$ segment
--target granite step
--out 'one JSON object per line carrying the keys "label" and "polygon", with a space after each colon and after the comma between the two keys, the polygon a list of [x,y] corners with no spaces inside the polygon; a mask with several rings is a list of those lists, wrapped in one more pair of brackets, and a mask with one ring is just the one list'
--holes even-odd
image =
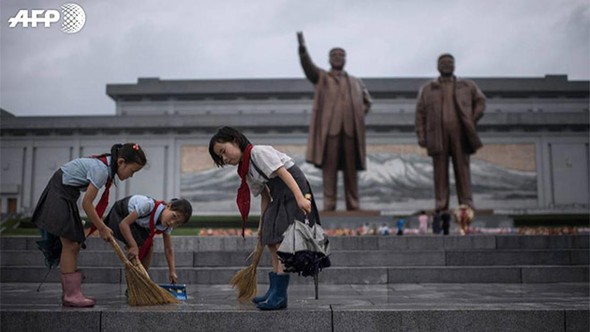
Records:
{"label": "granite step", "polygon": [[[509,235],[472,235],[466,236],[452,235],[446,236],[424,235],[390,236],[365,236],[351,237],[347,236],[329,237],[331,250],[428,250],[471,249],[566,249],[570,248],[585,249],[590,248],[590,238],[589,234],[569,235]],[[173,236],[173,243],[175,251],[223,251],[250,250],[255,247],[257,239],[253,237],[240,238],[235,236],[215,237],[185,236]],[[36,242],[41,238],[32,236],[17,236],[13,237],[0,237],[0,250],[36,249]],[[88,249],[99,250],[110,250],[110,246],[97,237],[90,237],[86,242]],[[158,236],[154,242],[154,250],[162,250],[162,242]]]}
{"label": "granite step", "polygon": [[[328,284],[385,284],[389,283],[434,282],[452,283],[463,282],[477,283],[486,282],[513,283],[564,282],[587,282],[590,263],[587,235],[559,236],[535,236],[488,235],[484,236],[420,236],[386,237],[381,236],[353,237],[332,237],[331,267],[322,272],[320,282]],[[179,237],[174,238],[175,258],[179,280],[185,283],[209,284],[226,283],[235,272],[247,265],[248,249],[254,246],[256,238],[224,237]],[[39,282],[46,273],[42,254],[36,247],[37,237],[2,237],[0,256],[1,282]],[[79,267],[86,272],[86,279],[92,282],[113,283],[125,282],[122,265],[110,246],[97,238],[90,238],[87,242],[88,248],[79,255]],[[151,276],[160,282],[167,282],[167,267],[161,241],[156,240]],[[265,271],[270,270],[270,256],[266,251],[260,264],[260,282],[266,282]],[[59,272],[49,274],[48,281],[59,282]]]}
{"label": "granite step", "polygon": [[[353,267],[330,267],[320,272],[319,283],[324,284],[373,284],[408,283],[526,283],[588,282],[590,265],[568,266],[544,265],[519,265],[517,266],[411,266],[393,267],[375,266]],[[232,267],[183,267],[177,268],[178,282],[192,284],[227,284],[233,275],[244,266],[234,266]],[[37,266],[13,266],[1,268],[0,282],[14,282],[39,283],[48,271],[45,267]],[[81,266],[86,281],[96,283],[124,283],[124,268]],[[166,284],[168,269],[163,267],[149,269],[150,275],[154,281]],[[271,271],[270,267],[259,267],[258,277],[259,283],[268,283],[267,273]],[[47,280],[51,282],[60,282],[59,271],[55,270],[49,273]],[[294,275],[292,283],[313,283],[312,279]]]}
{"label": "granite step", "polygon": [[[330,252],[330,260],[334,266],[346,266],[350,267],[367,266],[383,266],[387,267],[406,266],[474,266],[509,265],[590,265],[589,253],[588,249],[557,249],[549,250],[545,249],[507,250],[474,249],[472,250],[373,250],[342,250]],[[175,254],[175,267],[209,267],[240,266],[246,264],[250,252],[244,251],[204,251],[200,252],[178,251]],[[4,267],[17,266],[44,266],[44,258],[40,250],[1,250],[0,255],[0,265]],[[112,250],[86,250],[79,255],[78,264],[81,266],[118,267],[121,263]],[[160,251],[154,251],[152,262],[152,267],[166,267],[167,263],[164,252]],[[270,254],[265,250],[259,266],[271,266]]]}

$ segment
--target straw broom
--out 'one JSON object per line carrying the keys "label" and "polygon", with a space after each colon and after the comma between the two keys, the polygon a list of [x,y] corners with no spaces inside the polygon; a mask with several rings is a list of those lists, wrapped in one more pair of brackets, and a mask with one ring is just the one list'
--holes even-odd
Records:
{"label": "straw broom", "polygon": [[243,303],[249,302],[257,293],[257,267],[260,261],[264,248],[261,242],[262,216],[259,221],[258,232],[258,240],[256,248],[249,255],[246,260],[252,258],[251,265],[237,272],[230,281],[233,288],[237,288],[238,294],[238,300]]}
{"label": "straw broom", "polygon": [[233,288],[237,288],[238,294],[238,300],[241,302],[249,302],[257,293],[257,267],[262,256],[264,247],[261,243],[259,238],[257,245],[254,251],[249,255],[247,259],[252,257],[252,261],[249,266],[237,272],[230,281]]}
{"label": "straw broom", "polygon": [[160,287],[152,281],[144,267],[136,257],[133,262],[129,261],[118,244],[112,236],[110,239],[110,243],[118,256],[125,266],[125,275],[128,292],[128,303],[133,306],[141,306],[176,303],[181,302],[167,291]]}

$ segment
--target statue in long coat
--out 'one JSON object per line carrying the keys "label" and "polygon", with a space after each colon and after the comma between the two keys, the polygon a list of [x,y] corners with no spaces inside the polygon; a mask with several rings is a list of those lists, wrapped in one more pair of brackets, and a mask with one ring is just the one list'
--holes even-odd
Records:
{"label": "statue in long coat", "polygon": [[435,209],[442,212],[449,210],[449,160],[452,161],[455,176],[458,200],[460,204],[474,208],[471,186],[470,165],[470,155],[483,146],[476,129],[476,125],[484,114],[485,106],[485,95],[473,81],[459,78],[454,75],[455,64],[453,55],[443,53],[438,59],[439,77],[424,84],[418,93],[415,117],[415,128],[419,145],[427,150],[427,154],[432,157],[434,175]]}

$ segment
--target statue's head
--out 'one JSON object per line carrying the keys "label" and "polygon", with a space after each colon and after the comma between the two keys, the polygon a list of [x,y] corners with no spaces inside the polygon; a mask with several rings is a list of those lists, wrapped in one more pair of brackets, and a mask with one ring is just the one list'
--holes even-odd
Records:
{"label": "statue's head", "polygon": [[454,72],[455,66],[454,62],[454,58],[451,54],[447,53],[443,53],[445,54],[442,54],[438,57],[437,66],[439,73],[444,77],[452,76]]}
{"label": "statue's head", "polygon": [[330,50],[329,55],[329,62],[332,68],[336,70],[342,70],[344,67],[346,60],[346,53],[344,49],[339,47],[335,47]]}

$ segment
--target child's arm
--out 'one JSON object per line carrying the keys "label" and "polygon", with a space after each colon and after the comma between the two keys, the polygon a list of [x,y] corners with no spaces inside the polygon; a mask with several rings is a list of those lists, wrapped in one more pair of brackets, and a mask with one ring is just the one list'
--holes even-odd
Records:
{"label": "child's arm", "polygon": [[139,250],[138,245],[133,236],[130,227],[139,217],[138,213],[134,210],[121,221],[119,225],[119,228],[124,238],[128,248],[128,256],[129,260],[133,260],[134,258],[139,256]]}
{"label": "child's arm", "polygon": [[311,212],[311,201],[305,198],[304,195],[295,180],[285,167],[281,167],[275,171],[278,175],[293,193],[297,202],[299,208],[307,214]]}
{"label": "child's arm", "polygon": [[175,261],[173,248],[172,243],[171,235],[167,233],[163,233],[163,237],[165,253],[166,258],[168,263],[169,271],[169,281],[172,283],[176,283],[177,279],[177,275],[175,269]]}
{"label": "child's arm", "polygon": [[86,192],[83,198],[82,205],[83,209],[93,225],[96,227],[99,232],[101,238],[106,241],[109,241],[110,237],[112,236],[113,232],[99,217],[97,212],[93,204],[93,202],[96,197],[98,193],[99,189],[95,187],[91,182],[87,188]]}
{"label": "child's arm", "polygon": [[262,218],[270,202],[270,195],[268,187],[265,186],[261,193],[261,212],[259,224],[258,229],[258,236],[260,239],[261,235]]}

